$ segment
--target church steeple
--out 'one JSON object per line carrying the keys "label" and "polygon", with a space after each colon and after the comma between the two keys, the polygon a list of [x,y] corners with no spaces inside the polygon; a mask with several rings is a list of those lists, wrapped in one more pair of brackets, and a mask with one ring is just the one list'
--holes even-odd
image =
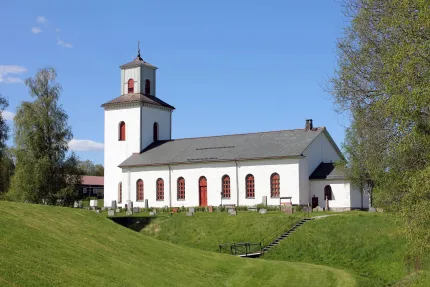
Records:
{"label": "church steeple", "polygon": [[142,57],[141,59],[140,48],[140,41],[138,41],[138,51],[137,56],[135,60],[138,60],[143,61]]}

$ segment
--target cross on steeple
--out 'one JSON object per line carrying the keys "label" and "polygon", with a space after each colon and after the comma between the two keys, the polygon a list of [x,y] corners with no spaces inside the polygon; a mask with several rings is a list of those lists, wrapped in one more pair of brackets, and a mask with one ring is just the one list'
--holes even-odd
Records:
{"label": "cross on steeple", "polygon": [[138,41],[138,53],[137,58],[141,59],[139,58],[141,58],[140,51],[140,41]]}

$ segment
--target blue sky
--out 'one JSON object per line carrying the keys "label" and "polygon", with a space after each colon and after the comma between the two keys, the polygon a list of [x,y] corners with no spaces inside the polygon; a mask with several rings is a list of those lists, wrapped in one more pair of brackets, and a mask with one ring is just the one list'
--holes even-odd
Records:
{"label": "blue sky", "polygon": [[61,103],[68,114],[75,140],[71,146],[81,158],[103,164],[104,113],[100,105],[120,95],[120,66],[136,57],[137,41],[141,42],[142,58],[157,67],[157,96],[177,108],[173,113],[173,137],[178,138],[303,128],[307,118],[313,118],[315,126],[326,126],[339,146],[343,140],[347,118],[335,112],[330,96],[323,89],[336,66],[335,42],[348,24],[341,11],[340,0],[274,1],[196,1],[185,0],[145,1],[42,1],[2,0],[0,4],[1,41],[0,48],[0,92],[10,100],[10,106],[5,114],[12,126],[12,116],[22,100],[30,100],[27,88],[21,81],[33,76],[39,68],[53,66],[58,72],[58,80],[63,88]]}

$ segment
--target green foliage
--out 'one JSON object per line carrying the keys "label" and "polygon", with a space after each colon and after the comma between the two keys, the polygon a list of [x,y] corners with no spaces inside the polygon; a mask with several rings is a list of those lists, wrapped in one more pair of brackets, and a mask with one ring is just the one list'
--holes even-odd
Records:
{"label": "green foliage", "polygon": [[0,93],[0,158],[2,158],[3,153],[6,146],[5,143],[8,138],[8,131],[9,129],[2,115],[2,112],[7,108],[9,104],[6,98],[4,98]]}
{"label": "green foliage", "polygon": [[72,138],[71,128],[67,124],[68,116],[58,103],[61,87],[56,81],[56,71],[52,68],[40,69],[34,78],[29,78],[25,82],[29,89],[30,95],[36,99],[32,102],[24,101],[19,108],[14,119],[15,129],[14,139],[15,143],[14,154],[16,161],[16,167],[9,192],[5,197],[10,200],[50,204],[71,205],[77,194],[76,187],[81,181],[80,173],[78,167],[78,161],[74,153],[67,157],[68,143]]}
{"label": "green foliage", "polygon": [[0,202],[0,209],[2,213],[0,217],[0,285],[23,286],[239,286],[285,286],[286,282],[292,286],[355,286],[355,281],[348,272],[314,264],[281,262],[238,258],[233,256],[208,252],[167,243],[124,228],[102,215],[85,210],[6,202]]}
{"label": "green foliage", "polygon": [[79,165],[78,163],[79,168],[81,171],[82,175],[97,176],[104,176],[104,169],[103,165],[99,164],[94,164],[91,160],[88,160],[84,161],[79,161]]}
{"label": "green foliage", "polygon": [[[414,179],[423,180],[420,171],[427,169],[430,165],[430,57],[430,7],[427,0],[345,0],[345,12],[351,19],[351,26],[345,29],[345,34],[337,43],[339,60],[338,69],[330,82],[330,90],[337,108],[340,112],[347,111],[351,118],[351,126],[347,129],[344,147],[348,161],[339,164],[345,167],[350,179],[373,196],[373,204],[388,210],[399,210],[403,219],[407,218],[405,228],[423,239],[410,240],[409,256],[413,257],[413,261],[420,261],[420,243],[428,236],[423,232],[425,216],[417,216],[416,210],[420,210],[430,202],[430,197],[423,196],[421,202],[409,199]],[[427,192],[421,188],[423,195]]]}
{"label": "green foliage", "polygon": [[0,200],[8,190],[10,185],[10,181],[11,177],[13,174],[15,166],[13,160],[11,152],[8,148],[3,151],[3,155],[0,158]]}

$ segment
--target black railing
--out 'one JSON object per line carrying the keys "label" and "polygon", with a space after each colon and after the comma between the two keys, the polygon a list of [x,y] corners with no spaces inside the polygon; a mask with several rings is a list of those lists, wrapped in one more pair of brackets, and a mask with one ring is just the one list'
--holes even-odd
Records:
{"label": "black railing", "polygon": [[222,253],[229,253],[232,255],[242,255],[247,256],[251,254],[260,254],[262,251],[262,246],[261,242],[257,243],[245,242],[240,242],[238,243],[224,244],[220,244],[219,247],[219,252]]}

